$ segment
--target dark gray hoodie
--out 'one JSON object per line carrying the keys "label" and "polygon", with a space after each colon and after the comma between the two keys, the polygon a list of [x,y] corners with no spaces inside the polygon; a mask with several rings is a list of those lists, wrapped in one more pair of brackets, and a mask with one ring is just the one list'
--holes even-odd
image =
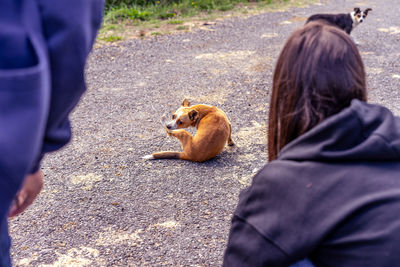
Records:
{"label": "dark gray hoodie", "polygon": [[240,195],[238,207],[234,214],[228,245],[224,258],[224,266],[287,266],[306,257],[310,258],[316,266],[384,267],[400,266],[400,118],[395,116],[384,107],[353,100],[350,107],[331,117],[284,147],[276,160],[269,163],[254,177],[252,185]]}

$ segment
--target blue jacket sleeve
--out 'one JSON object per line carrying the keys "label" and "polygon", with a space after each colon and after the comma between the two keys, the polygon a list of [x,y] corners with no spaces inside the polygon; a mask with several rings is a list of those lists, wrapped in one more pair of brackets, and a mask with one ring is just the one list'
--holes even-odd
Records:
{"label": "blue jacket sleeve", "polygon": [[34,33],[40,32],[40,25],[37,7],[32,1],[18,0],[2,0],[0,4],[0,220],[6,216],[11,202],[22,183],[25,176],[29,171],[42,143],[43,134],[47,117],[49,97],[49,85],[48,68],[44,46],[41,37]]}
{"label": "blue jacket sleeve", "polygon": [[31,172],[35,172],[39,167],[40,161],[45,153],[57,150],[69,142],[71,135],[71,130],[68,117],[73,108],[75,107],[86,88],[84,77],[84,73],[86,61],[95,39],[98,30],[100,26],[103,12],[104,0],[59,0],[55,2],[52,0],[38,0],[45,40],[48,50],[51,84],[51,95],[49,111],[41,153],[37,157],[36,163],[33,167]]}

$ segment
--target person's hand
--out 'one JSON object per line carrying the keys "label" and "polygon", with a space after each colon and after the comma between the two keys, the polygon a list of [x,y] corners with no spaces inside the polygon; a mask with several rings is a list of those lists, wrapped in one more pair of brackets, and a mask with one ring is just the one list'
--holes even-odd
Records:
{"label": "person's hand", "polygon": [[12,203],[9,214],[9,217],[14,217],[25,211],[28,206],[32,204],[35,199],[40,192],[43,186],[43,174],[40,170],[35,173],[27,175],[19,192],[17,193],[13,203]]}

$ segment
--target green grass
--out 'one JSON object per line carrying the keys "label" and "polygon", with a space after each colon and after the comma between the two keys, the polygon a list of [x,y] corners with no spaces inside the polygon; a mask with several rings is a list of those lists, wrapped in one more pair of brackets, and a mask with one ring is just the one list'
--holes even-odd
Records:
{"label": "green grass", "polygon": [[102,29],[106,31],[114,30],[118,30],[120,27],[119,25],[113,24],[107,24],[109,25],[105,25]]}
{"label": "green grass", "polygon": [[151,14],[149,11],[143,10],[139,10],[133,7],[121,6],[120,7],[116,7],[112,8],[106,12],[104,19],[105,23],[115,23],[122,20],[148,20],[151,18]]}
{"label": "green grass", "polygon": [[187,26],[182,25],[175,28],[178,30],[189,30],[189,27]]}
{"label": "green grass", "polygon": [[106,42],[114,42],[119,41],[123,39],[121,36],[110,35],[110,36],[101,37],[100,40],[102,40]]}
{"label": "green grass", "polygon": [[182,24],[185,22],[182,20],[170,20],[166,22],[168,23],[166,24],[172,24],[177,25],[178,24]]}

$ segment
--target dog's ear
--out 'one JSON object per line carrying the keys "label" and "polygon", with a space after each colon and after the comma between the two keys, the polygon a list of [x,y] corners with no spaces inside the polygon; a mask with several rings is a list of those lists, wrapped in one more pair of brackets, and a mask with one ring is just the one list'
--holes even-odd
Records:
{"label": "dog's ear", "polygon": [[190,105],[189,99],[188,101],[186,98],[182,101],[182,104],[180,104],[184,107],[189,107]]}
{"label": "dog's ear", "polygon": [[368,8],[364,11],[365,15],[368,15],[368,12],[373,10],[370,8]]}
{"label": "dog's ear", "polygon": [[191,110],[188,114],[190,120],[195,121],[197,119],[198,115],[198,111],[196,110]]}
{"label": "dog's ear", "polygon": [[357,14],[361,12],[360,8],[359,7],[355,7],[354,10],[355,13]]}

